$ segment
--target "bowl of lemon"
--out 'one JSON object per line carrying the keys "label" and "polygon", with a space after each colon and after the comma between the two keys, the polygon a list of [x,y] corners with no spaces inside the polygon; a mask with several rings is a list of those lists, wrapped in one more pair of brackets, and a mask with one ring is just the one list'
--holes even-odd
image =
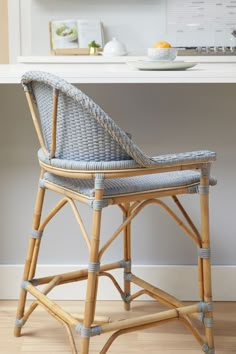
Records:
{"label": "bowl of lemon", "polygon": [[147,52],[149,61],[150,60],[157,61],[173,61],[176,59],[177,55],[177,49],[171,46],[171,44],[165,41],[157,41],[159,42],[155,43],[153,47],[150,48],[149,47]]}

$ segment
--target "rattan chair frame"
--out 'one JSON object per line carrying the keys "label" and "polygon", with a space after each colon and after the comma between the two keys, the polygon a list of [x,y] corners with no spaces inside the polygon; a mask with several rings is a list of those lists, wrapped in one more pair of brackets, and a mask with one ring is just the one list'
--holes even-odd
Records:
{"label": "rattan chair frame", "polygon": [[[138,165],[131,168],[93,169],[71,169],[52,165],[39,160],[41,169],[32,225],[34,233],[30,236],[16,318],[15,336],[20,336],[22,327],[38,305],[42,306],[47,312],[64,325],[69,338],[72,353],[78,353],[71,329],[74,327],[81,336],[80,349],[80,354],[89,354],[90,337],[104,333],[114,332],[99,353],[106,353],[115,339],[122,334],[164,324],[176,320],[184,324],[198,341],[204,352],[210,354],[214,354],[213,317],[211,275],[209,221],[209,201],[210,167],[215,158],[215,154],[211,154],[206,158],[178,160],[162,165],[152,160],[148,166]],[[131,222],[146,206],[152,204],[162,207],[199,249],[198,266],[199,302],[187,305],[169,294],[133,274],[131,263]],[[42,233],[47,225],[56,214],[68,203],[79,225],[88,250],[88,268],[72,272],[53,275],[39,278],[35,278]],[[169,188],[164,188],[136,193],[119,194],[110,196],[104,195],[104,180],[146,175],[185,170],[200,170],[200,183],[193,183],[192,188],[199,184],[201,229],[197,229],[178,197],[189,192],[189,185]],[[108,277],[113,283],[124,302],[124,309],[129,311],[131,302],[138,297],[145,294],[167,306],[169,310],[135,318],[112,322],[109,317],[101,316],[96,316],[96,303],[98,280],[101,276]],[[87,287],[84,313],[75,317],[68,313],[46,295],[56,286],[87,279]],[[28,82],[23,82],[29,108],[42,151],[53,160],[57,147],[57,135],[58,96],[60,89],[54,89],[52,116],[51,144],[50,151],[46,146],[37,114],[35,108],[35,98],[33,93],[28,87]],[[92,199],[80,193],[43,179],[45,172],[64,177],[80,179],[95,179],[95,195]],[[100,245],[100,233],[103,205],[101,205],[105,201],[104,206],[117,205],[123,214],[123,222],[107,240],[103,246]],[[107,264],[99,265],[105,252],[117,237],[123,234],[124,254],[124,260]],[[92,231],[91,238],[86,230],[81,216],[75,202],[85,203],[92,206]],[[61,195],[61,199],[55,207],[42,219],[42,213],[46,191],[53,191]],[[124,275],[123,289],[109,271],[123,267]],[[172,198],[174,205],[182,216],[181,218],[162,200],[167,197]],[[200,333],[191,318],[202,320],[205,336]],[[27,292],[34,296],[36,300],[25,310]],[[131,283],[138,285],[141,290],[131,294]],[[39,284],[45,286],[43,290],[38,289]],[[97,201],[99,207],[94,207]]]}

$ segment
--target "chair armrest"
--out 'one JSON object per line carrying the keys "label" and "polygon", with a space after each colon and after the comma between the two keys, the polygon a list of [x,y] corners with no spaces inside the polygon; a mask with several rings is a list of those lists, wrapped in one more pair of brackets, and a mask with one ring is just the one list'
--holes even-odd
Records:
{"label": "chair armrest", "polygon": [[204,150],[200,150],[202,151],[196,151],[179,153],[163,155],[152,157],[152,161],[155,162],[155,165],[161,167],[176,166],[193,164],[200,163],[208,163],[212,162],[216,160],[216,153],[212,151]]}

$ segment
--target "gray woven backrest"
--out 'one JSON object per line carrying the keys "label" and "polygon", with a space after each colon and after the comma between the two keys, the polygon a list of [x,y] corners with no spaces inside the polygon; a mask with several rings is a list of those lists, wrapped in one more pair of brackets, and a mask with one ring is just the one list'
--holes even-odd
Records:
{"label": "gray woven backrest", "polygon": [[53,90],[57,89],[59,92],[57,121],[56,146],[55,158],[79,161],[117,161],[134,159],[139,165],[144,166],[153,165],[152,160],[141,151],[132,141],[127,134],[120,129],[115,123],[93,100],[83,93],[77,88],[64,80],[54,75],[39,71],[32,71],[24,74],[22,78],[22,84],[25,90],[32,92],[38,108],[43,135],[45,140],[45,145],[50,153],[53,103]]}
{"label": "gray woven backrest", "polygon": [[[83,106],[71,98],[60,92],[59,93],[57,121],[57,128],[56,151],[55,156],[56,158],[80,161],[114,161],[132,159],[122,148],[97,122]],[[48,150],[50,150],[51,142],[52,106],[53,102],[52,98],[53,94],[51,87],[42,83],[34,82],[32,86],[40,115],[41,124],[46,144]]]}

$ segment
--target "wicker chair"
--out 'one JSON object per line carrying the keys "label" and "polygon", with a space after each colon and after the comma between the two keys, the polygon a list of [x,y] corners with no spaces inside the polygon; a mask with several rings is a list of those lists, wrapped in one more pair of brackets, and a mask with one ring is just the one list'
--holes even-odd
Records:
{"label": "wicker chair", "polygon": [[[15,335],[20,337],[21,329],[35,308],[40,305],[65,326],[69,337],[73,354],[77,352],[72,333],[72,327],[80,334],[80,353],[85,354],[89,353],[90,337],[109,332],[114,332],[99,353],[106,353],[113,341],[121,334],[146,328],[178,319],[191,331],[205,353],[213,354],[214,350],[209,228],[209,186],[217,183],[210,175],[210,165],[216,158],[216,153],[209,151],[200,151],[181,153],[152,157],[145,155],[132,141],[129,135],[122,131],[108,115],[87,96],[78,89],[60,78],[45,72],[33,71],[23,74],[22,82],[41,148],[38,153],[39,163],[41,170],[33,220],[33,228],[30,237],[15,325]],[[196,245],[198,250],[199,286],[199,302],[188,305],[136,276],[132,273],[131,258],[131,222],[142,209],[151,203],[159,205],[168,213]],[[70,205],[80,226],[82,235],[88,248],[88,268],[78,271],[39,278],[35,277],[38,254],[42,235],[47,224],[66,204]],[[125,309],[129,311],[131,301],[144,293],[171,308],[166,311],[113,322],[103,319],[98,320],[95,311],[99,276],[105,275],[110,278],[119,292],[124,302]],[[56,285],[87,280],[86,295],[83,318],[74,317],[46,296]],[[123,222],[101,247],[100,243],[100,227],[103,208],[116,204],[123,214]],[[201,230],[198,231],[177,196],[189,193],[199,194],[200,206]],[[122,232],[124,241],[124,260],[115,260],[110,264],[101,264],[103,254]],[[42,221],[41,215],[46,191],[53,191],[61,194],[61,199]],[[88,235],[77,207],[78,202],[88,204],[92,213],[92,235]],[[119,285],[110,271],[117,268],[124,268],[124,285]],[[172,199],[180,217],[162,199],[168,197]],[[25,310],[27,292],[35,297],[35,301]],[[138,285],[142,290],[131,295],[131,283]],[[196,318],[203,322],[202,328],[205,333],[195,327],[194,322]],[[38,285],[45,285],[44,290],[39,290]]]}

